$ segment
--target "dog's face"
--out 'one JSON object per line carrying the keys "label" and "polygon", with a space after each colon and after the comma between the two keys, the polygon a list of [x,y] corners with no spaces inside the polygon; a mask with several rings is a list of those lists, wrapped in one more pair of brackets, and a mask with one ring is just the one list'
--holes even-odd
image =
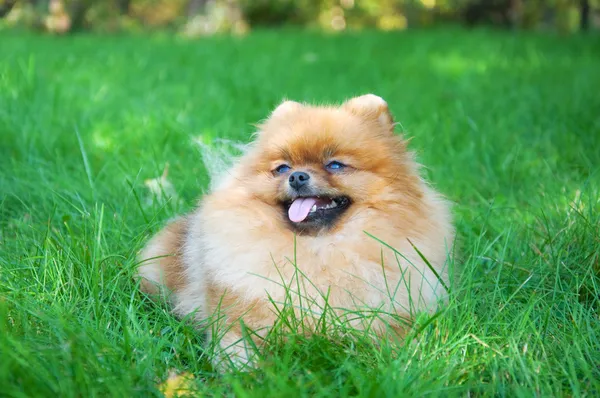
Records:
{"label": "dog's face", "polygon": [[243,163],[244,175],[240,181],[252,194],[255,198],[277,209],[286,226],[302,234],[313,235],[334,230],[336,226],[352,220],[352,216],[367,208],[385,210],[386,204],[398,200],[399,191],[410,190],[415,181],[409,169],[412,162],[402,139],[393,134],[393,123],[385,101],[375,95],[367,95],[350,100],[339,107],[312,107],[289,101],[280,105],[266,122],[260,126],[260,132],[254,147]]}

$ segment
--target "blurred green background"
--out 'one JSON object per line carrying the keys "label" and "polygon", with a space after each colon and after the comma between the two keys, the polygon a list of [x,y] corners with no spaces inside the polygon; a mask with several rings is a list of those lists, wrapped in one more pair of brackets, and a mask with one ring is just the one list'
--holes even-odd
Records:
{"label": "blurred green background", "polygon": [[[104,0],[0,0],[0,397],[163,397],[162,387],[171,375],[194,374],[194,392],[202,396],[281,397],[515,396],[520,397],[600,396],[600,0],[315,0]],[[172,315],[166,303],[153,303],[139,291],[134,278],[137,251],[171,218],[192,209],[209,186],[210,170],[222,165],[199,150],[198,141],[216,150],[225,142],[249,142],[258,122],[285,97],[299,101],[334,104],[368,91],[383,96],[423,167],[423,176],[452,201],[458,235],[458,256],[452,269],[457,276],[448,304],[439,314],[418,318],[407,346],[358,344],[320,335],[292,335],[285,344],[274,337],[258,371],[217,375],[210,366],[210,351],[205,350],[201,333]]]}
{"label": "blurred green background", "polygon": [[254,27],[267,26],[298,25],[333,31],[368,28],[376,28],[384,30],[400,30],[412,27],[420,27],[449,22],[470,25],[485,24],[514,29],[552,29],[566,34],[582,30],[597,29],[600,25],[600,0],[0,0],[1,27],[19,27],[61,34],[82,30],[89,30],[105,32],[130,31],[142,31],[150,29],[167,29],[177,31],[184,35],[193,37],[223,33],[244,34]]}

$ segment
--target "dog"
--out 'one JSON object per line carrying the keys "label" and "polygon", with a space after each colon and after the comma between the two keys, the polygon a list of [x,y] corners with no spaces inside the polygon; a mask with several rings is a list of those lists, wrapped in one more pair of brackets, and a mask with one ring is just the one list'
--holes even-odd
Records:
{"label": "dog", "polygon": [[[419,166],[404,137],[394,133],[394,122],[386,102],[376,95],[368,94],[353,98],[338,106],[316,106],[287,100],[281,103],[259,127],[255,139],[212,190],[201,199],[196,210],[172,221],[150,240],[141,252],[138,274],[142,291],[168,295],[174,313],[181,317],[190,316],[201,325],[219,311],[221,327],[205,328],[219,348],[219,358],[233,358],[234,363],[248,363],[250,359],[245,328],[256,331],[255,338],[265,335],[279,317],[272,304],[289,302],[310,329],[316,325],[326,307],[331,309],[335,319],[357,329],[369,328],[380,338],[404,334],[407,326],[400,319],[409,319],[421,311],[434,311],[447,294],[448,275],[447,265],[452,252],[455,233],[449,203],[420,177]],[[367,323],[346,314],[378,309],[380,315]]]}

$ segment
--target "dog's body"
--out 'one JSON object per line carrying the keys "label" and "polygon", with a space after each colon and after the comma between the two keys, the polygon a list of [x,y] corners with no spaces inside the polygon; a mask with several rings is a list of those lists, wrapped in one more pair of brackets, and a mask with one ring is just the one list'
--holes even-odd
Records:
{"label": "dog's body", "polygon": [[[203,198],[197,211],[172,222],[151,240],[141,254],[143,263],[139,270],[144,290],[153,294],[164,288],[170,293],[175,312],[181,316],[192,313],[201,322],[219,309],[228,330],[218,344],[230,353],[245,359],[240,321],[253,330],[264,331],[278,319],[271,303],[290,302],[319,318],[325,304],[344,320],[344,313],[375,309],[392,315],[411,316],[414,311],[433,310],[445,293],[441,286],[447,278],[445,264],[453,243],[454,233],[447,203],[420,179],[415,163],[402,138],[393,134],[393,123],[385,102],[379,97],[368,95],[350,100],[340,107],[313,107],[288,101],[279,106],[263,125],[255,143],[211,193]],[[404,328],[394,316],[380,316],[369,324],[378,335]],[[355,328],[366,327],[360,320],[347,318],[348,323]],[[431,268],[443,279],[440,283]]]}

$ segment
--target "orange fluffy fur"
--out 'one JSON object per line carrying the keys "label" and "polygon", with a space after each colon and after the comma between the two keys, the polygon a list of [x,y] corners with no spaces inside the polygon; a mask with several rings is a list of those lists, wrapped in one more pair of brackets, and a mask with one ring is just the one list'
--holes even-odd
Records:
{"label": "orange fluffy fur", "polygon": [[[308,306],[317,319],[326,294],[329,305],[342,319],[346,310],[376,309],[409,318],[415,311],[432,311],[445,294],[440,282],[414,249],[414,244],[443,279],[447,280],[446,263],[455,237],[448,204],[419,177],[417,165],[403,138],[393,133],[394,125],[386,103],[379,97],[370,94],[354,98],[336,107],[311,106],[290,101],[283,102],[259,128],[256,140],[213,190],[202,199],[196,211],[169,224],[150,241],[141,253],[142,264],[139,269],[143,290],[150,293],[169,292],[175,313],[182,316],[192,313],[197,321],[203,321],[219,308],[226,328],[218,346],[242,362],[248,359],[239,324],[240,317],[246,326],[263,334],[278,317],[269,300],[279,303],[286,301],[286,289],[302,286],[301,296],[291,296],[294,304]],[[280,163],[286,163],[294,170],[307,171],[316,187],[332,196],[345,195],[351,199],[351,205],[331,227],[306,233],[296,233],[281,204],[289,193],[288,175],[278,175],[273,171]],[[376,333],[385,338],[390,329],[402,330],[403,326],[395,316],[380,316],[371,326]],[[331,173],[323,166],[333,159],[349,166],[342,173]],[[361,321],[349,320],[351,327],[363,328]],[[308,282],[297,284],[298,269]],[[378,240],[392,246],[401,256]]]}

